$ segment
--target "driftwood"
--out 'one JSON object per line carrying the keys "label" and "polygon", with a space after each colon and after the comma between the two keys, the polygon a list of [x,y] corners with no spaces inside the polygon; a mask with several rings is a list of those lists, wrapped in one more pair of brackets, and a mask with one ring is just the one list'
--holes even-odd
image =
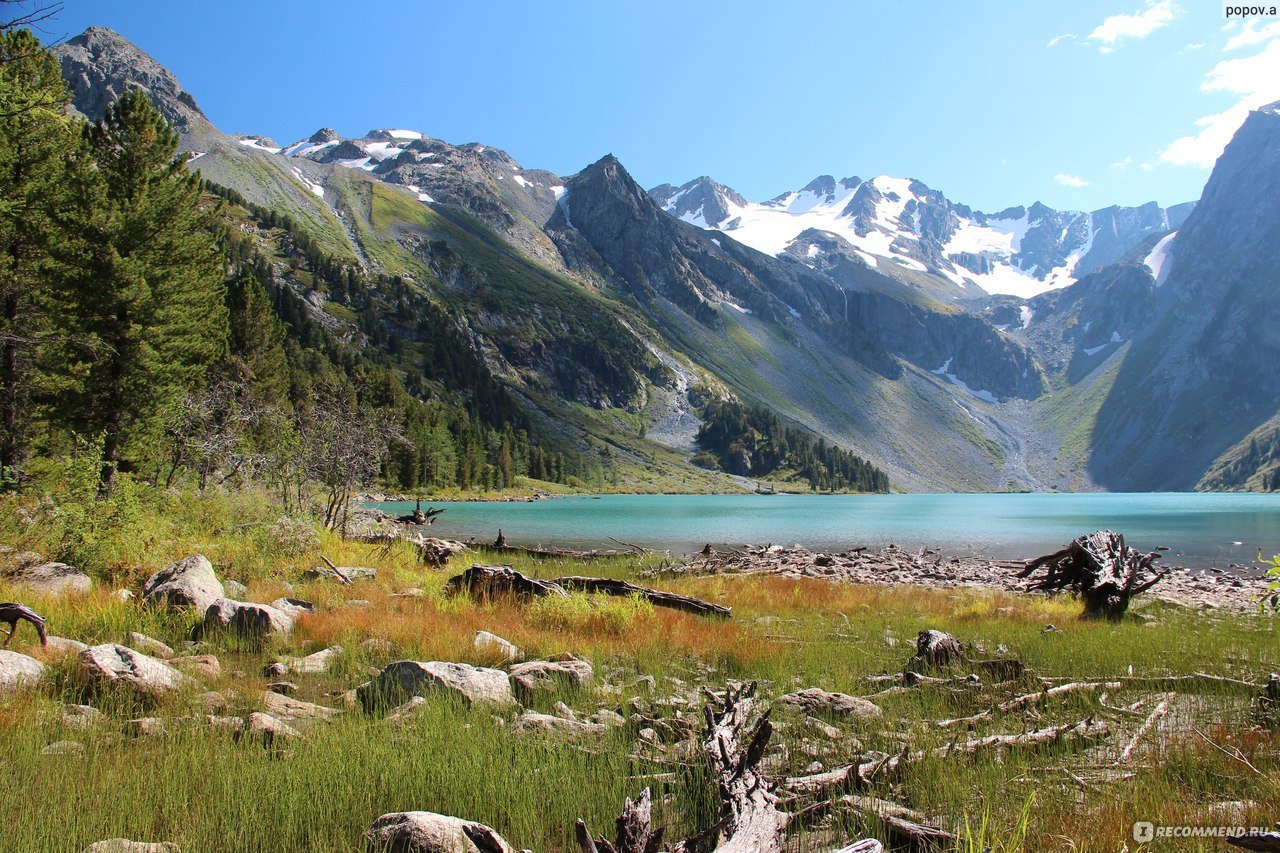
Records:
{"label": "driftwood", "polygon": [[3,646],[7,648],[16,630],[18,621],[28,621],[36,628],[42,646],[47,646],[46,620],[33,610],[21,604],[12,602],[0,603],[0,624],[7,624],[10,628],[4,632],[6,636]]}
{"label": "driftwood", "polygon": [[490,566],[477,564],[446,582],[445,591],[452,594],[466,593],[478,601],[491,601],[504,598],[523,600],[550,595],[563,596],[572,591],[628,597],[638,595],[654,605],[689,613],[727,618],[731,616],[730,608],[680,594],[643,587],[621,580],[574,576],[545,580],[532,578],[507,566]]}
{"label": "driftwood", "polygon": [[401,524],[421,526],[426,526],[432,524],[435,517],[445,512],[444,508],[434,509],[429,507],[425,512],[422,508],[422,501],[418,498],[415,509],[412,513],[396,517],[395,521]]}
{"label": "driftwood", "polygon": [[968,717],[937,721],[936,726],[943,728],[958,725],[970,725],[990,718],[996,713],[1007,713],[1022,707],[1038,704],[1048,699],[1071,693],[1082,692],[1095,692],[1099,690],[1118,690],[1124,686],[1120,681],[1112,682],[1080,682],[1063,684],[1036,692],[1015,697],[996,706],[994,710],[990,709]]}
{"label": "driftwood", "polygon": [[1170,706],[1170,702],[1174,694],[1168,694],[1156,707],[1146,719],[1123,750],[1117,760],[1117,764],[1124,764],[1132,757],[1133,753],[1141,740],[1168,711]]}
{"label": "driftwood", "polygon": [[1132,598],[1148,589],[1165,577],[1167,573],[1155,573],[1154,562],[1161,557],[1160,551],[1143,554],[1125,544],[1124,535],[1110,531],[1100,531],[1078,538],[1064,549],[1029,562],[1017,577],[1028,578],[1043,568],[1046,574],[1031,586],[1031,590],[1048,591],[1072,590],[1084,601],[1086,617],[1095,618],[1119,619],[1126,611]]}
{"label": "driftwood", "polygon": [[613,558],[633,554],[638,546],[630,546],[626,549],[602,549],[582,550],[551,548],[534,548],[519,546],[515,546],[508,544],[502,531],[499,530],[498,537],[488,550],[506,553],[516,553],[540,559],[570,559],[587,560]]}
{"label": "driftwood", "polygon": [[[914,850],[927,849],[941,845],[952,846],[958,839],[954,834],[930,824],[924,815],[912,809],[890,801],[871,796],[857,795],[845,795],[835,799],[817,803],[794,814],[793,819],[810,819],[838,811],[845,811],[879,821],[883,826],[888,839],[895,848],[905,847]],[[854,846],[843,850],[875,850],[875,847],[861,848]]]}
{"label": "driftwood", "polygon": [[661,847],[663,829],[652,829],[652,814],[650,790],[646,787],[636,801],[627,798],[622,812],[616,822],[616,841],[610,842],[602,837],[593,839],[584,821],[580,819],[576,822],[575,834],[583,853],[657,853]]}

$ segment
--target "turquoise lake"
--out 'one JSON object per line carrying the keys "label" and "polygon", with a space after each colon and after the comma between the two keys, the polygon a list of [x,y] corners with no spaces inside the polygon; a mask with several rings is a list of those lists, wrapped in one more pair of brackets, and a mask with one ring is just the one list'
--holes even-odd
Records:
{"label": "turquoise lake", "polygon": [[[813,550],[841,550],[860,545],[877,547],[892,543],[907,548],[934,547],[951,554],[973,554],[1012,559],[1041,555],[1062,546],[1075,537],[1101,528],[1123,532],[1132,546],[1145,550],[1168,545],[1167,562],[1199,568],[1251,565],[1260,550],[1267,555],[1280,554],[1280,494],[1153,493],[1149,494],[1088,493],[1082,494],[758,495],[634,495],[578,496],[526,502],[434,502],[430,505],[447,509],[431,529],[435,536],[491,542],[501,529],[512,544],[610,548],[611,538],[679,554],[692,552],[705,545],[800,544]],[[385,503],[375,505],[396,514],[412,511],[413,503]]]}

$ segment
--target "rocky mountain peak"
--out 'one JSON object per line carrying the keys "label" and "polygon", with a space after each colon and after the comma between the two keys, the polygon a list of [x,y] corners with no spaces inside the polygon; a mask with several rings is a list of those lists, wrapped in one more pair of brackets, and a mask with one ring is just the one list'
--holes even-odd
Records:
{"label": "rocky mountain peak", "polygon": [[109,28],[94,26],[52,49],[61,64],[63,76],[70,88],[73,107],[91,121],[100,119],[108,106],[131,88],[141,88],[147,92],[165,117],[184,135],[217,133],[192,96],[184,90],[171,72],[127,39]]}
{"label": "rocky mountain peak", "polygon": [[318,130],[307,139],[308,143],[319,144],[340,141],[341,137],[333,128],[325,127]]}

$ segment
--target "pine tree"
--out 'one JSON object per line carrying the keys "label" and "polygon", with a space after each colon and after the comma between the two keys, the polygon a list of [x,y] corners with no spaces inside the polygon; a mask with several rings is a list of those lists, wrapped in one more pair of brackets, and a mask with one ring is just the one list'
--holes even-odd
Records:
{"label": "pine tree", "polygon": [[51,211],[70,202],[62,175],[66,168],[83,160],[75,155],[81,144],[79,130],[65,114],[69,98],[56,58],[27,30],[11,30],[0,33],[0,467],[7,479],[15,476],[24,458],[27,445],[32,356],[45,329],[39,309],[49,271],[49,247],[60,238]]}
{"label": "pine tree", "polygon": [[198,177],[185,169],[185,157],[177,156],[178,136],[143,92],[132,89],[109,108],[101,121],[87,128],[86,139],[97,168],[80,183],[82,203],[77,206],[77,252],[68,253],[69,269],[58,279],[68,325],[90,349],[67,348],[59,361],[73,378],[58,396],[51,413],[85,435],[102,435],[102,487],[109,490],[114,470],[144,452],[160,430],[165,414],[226,350],[228,333],[221,253],[212,227],[217,210],[202,202]]}
{"label": "pine tree", "polygon": [[270,295],[255,275],[246,273],[233,278],[227,285],[226,300],[230,323],[229,349],[227,370],[245,382],[259,402],[269,405],[282,405],[287,401],[289,389],[289,368],[283,345],[286,335],[284,327],[272,309]]}

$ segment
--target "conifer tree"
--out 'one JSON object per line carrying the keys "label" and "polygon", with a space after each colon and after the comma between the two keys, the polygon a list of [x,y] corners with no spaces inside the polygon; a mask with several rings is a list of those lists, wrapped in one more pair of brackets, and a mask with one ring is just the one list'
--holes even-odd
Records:
{"label": "conifer tree", "polygon": [[109,108],[101,121],[87,128],[86,139],[97,168],[80,183],[76,251],[67,253],[70,268],[58,279],[69,327],[90,349],[67,348],[55,362],[70,374],[50,413],[86,436],[103,436],[102,488],[108,490],[116,467],[145,452],[162,428],[165,414],[226,350],[228,331],[221,256],[213,226],[216,209],[202,202],[198,177],[185,169],[185,157],[177,156],[178,136],[143,92],[132,89]]}
{"label": "conifer tree", "polygon": [[286,334],[283,325],[272,309],[270,296],[254,274],[244,273],[228,282],[226,298],[230,324],[228,371],[245,382],[259,402],[268,405],[283,405],[288,400],[289,384],[289,368],[283,345]]}
{"label": "conifer tree", "polygon": [[0,33],[0,468],[7,480],[16,477],[27,447],[32,357],[45,329],[38,309],[50,270],[49,250],[60,238],[51,211],[69,203],[64,170],[81,159],[74,155],[81,144],[79,131],[65,113],[69,98],[57,60],[27,29],[11,29]]}

